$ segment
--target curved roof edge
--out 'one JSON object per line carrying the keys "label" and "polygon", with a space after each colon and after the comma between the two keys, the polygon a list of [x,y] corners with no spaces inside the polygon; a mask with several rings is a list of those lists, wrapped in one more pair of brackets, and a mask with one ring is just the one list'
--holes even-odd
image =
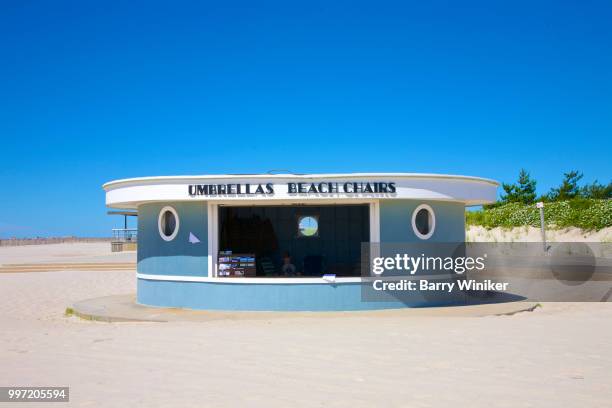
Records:
{"label": "curved roof edge", "polygon": [[427,173],[333,173],[329,174],[230,174],[208,175],[157,176],[120,179],[111,181],[101,185],[106,192],[113,188],[127,185],[142,184],[152,184],[158,182],[190,182],[199,180],[232,179],[304,179],[304,180],[325,178],[330,179],[338,178],[343,179],[354,178],[377,177],[414,178],[421,179],[449,179],[462,180],[485,183],[493,185],[497,187],[501,184],[495,180],[486,178],[470,176]]}

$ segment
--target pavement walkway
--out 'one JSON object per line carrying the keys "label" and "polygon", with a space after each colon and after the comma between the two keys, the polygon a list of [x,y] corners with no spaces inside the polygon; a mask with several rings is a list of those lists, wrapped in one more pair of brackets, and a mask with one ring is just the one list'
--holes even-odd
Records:
{"label": "pavement walkway", "polygon": [[153,307],[137,304],[133,294],[98,297],[77,302],[72,307],[67,309],[67,314],[73,314],[84,319],[109,322],[127,322],[131,321],[152,322],[204,322],[218,320],[253,320],[283,318],[325,318],[376,317],[403,317],[407,318],[418,317],[475,317],[508,315],[535,310],[538,306],[536,302],[521,301],[463,306],[391,309],[387,310],[369,311],[323,312],[247,312],[225,311],[207,311],[186,309]]}

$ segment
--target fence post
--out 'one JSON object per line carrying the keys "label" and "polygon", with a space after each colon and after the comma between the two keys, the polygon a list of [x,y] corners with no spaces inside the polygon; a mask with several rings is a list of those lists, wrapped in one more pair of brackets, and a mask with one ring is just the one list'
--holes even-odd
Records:
{"label": "fence post", "polygon": [[546,239],[545,230],[544,209],[544,204],[543,202],[540,202],[536,203],[536,206],[539,210],[541,228],[541,232],[544,252],[548,251],[547,250]]}

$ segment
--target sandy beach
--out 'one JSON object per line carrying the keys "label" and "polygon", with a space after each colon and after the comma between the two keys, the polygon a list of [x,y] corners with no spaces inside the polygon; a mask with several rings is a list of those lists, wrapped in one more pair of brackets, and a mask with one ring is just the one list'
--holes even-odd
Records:
{"label": "sandy beach", "polygon": [[[331,317],[313,314],[267,319],[229,319],[195,323],[100,323],[63,316],[66,307],[79,300],[100,296],[135,292],[135,271],[66,271],[0,274],[0,386],[70,386],[70,406],[143,406],[292,406],[369,407],[376,406],[445,407],[458,404],[479,407],[596,407],[610,406],[612,373],[612,305],[608,303],[545,303],[538,310],[509,316],[479,317],[413,317],[409,315],[369,316],[355,312]],[[134,253],[111,254],[108,244],[60,244],[56,245],[0,248],[0,264],[51,262],[134,262]]]}

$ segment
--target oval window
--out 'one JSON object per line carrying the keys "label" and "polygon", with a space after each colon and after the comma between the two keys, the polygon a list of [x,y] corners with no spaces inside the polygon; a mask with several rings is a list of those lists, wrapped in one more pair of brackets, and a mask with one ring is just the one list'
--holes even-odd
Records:
{"label": "oval window", "polygon": [[318,218],[315,216],[301,216],[298,221],[298,228],[299,236],[304,237],[310,237],[317,236],[318,232]]}
{"label": "oval window", "polygon": [[427,239],[431,237],[435,229],[435,215],[433,210],[430,206],[426,204],[422,204],[417,207],[414,211],[412,217],[412,225],[414,233],[421,239]]}
{"label": "oval window", "polygon": [[159,214],[158,225],[160,235],[165,241],[169,241],[173,240],[176,236],[178,232],[179,228],[179,220],[178,215],[175,209],[171,207],[163,207]]}

